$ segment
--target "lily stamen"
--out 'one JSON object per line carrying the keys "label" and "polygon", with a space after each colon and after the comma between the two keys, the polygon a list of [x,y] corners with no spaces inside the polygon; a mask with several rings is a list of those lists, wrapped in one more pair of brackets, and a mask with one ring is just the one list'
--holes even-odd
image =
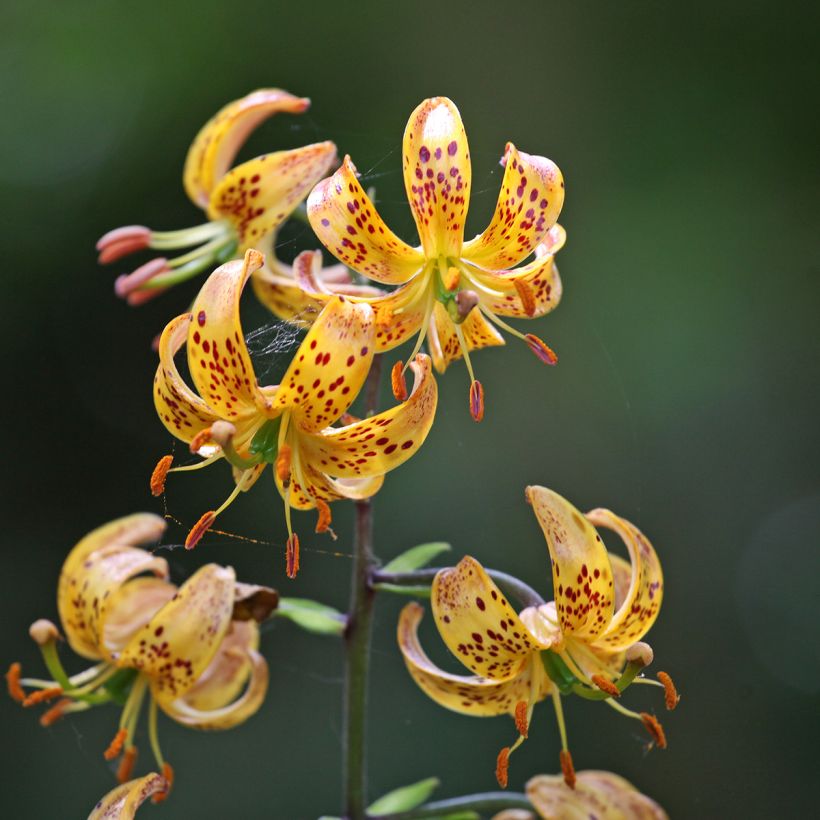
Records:
{"label": "lily stamen", "polygon": [[104,758],[109,761],[115,759],[121,754],[127,735],[127,730],[124,728],[119,728],[117,732],[109,745],[103,753]]}
{"label": "lily stamen", "polygon": [[61,696],[64,692],[62,687],[56,686],[36,691],[26,696],[22,702],[23,707],[27,708],[37,704],[47,702]]}
{"label": "lily stamen", "polygon": [[7,682],[8,692],[11,698],[18,702],[23,703],[26,698],[26,694],[21,685],[21,664],[18,662],[14,662],[10,666],[5,676]]}
{"label": "lily stamen", "polygon": [[132,776],[138,753],[137,747],[132,745],[127,747],[124,752],[117,771],[117,780],[121,783],[127,782]]}
{"label": "lily stamen", "polygon": [[680,697],[670,676],[665,672],[661,671],[657,673],[657,677],[664,689],[665,695],[665,703],[667,710],[674,710],[679,702]]}
{"label": "lily stamen", "polygon": [[151,493],[155,497],[162,495],[165,490],[165,484],[168,473],[173,463],[173,455],[164,455],[158,462],[151,475],[149,483]]}

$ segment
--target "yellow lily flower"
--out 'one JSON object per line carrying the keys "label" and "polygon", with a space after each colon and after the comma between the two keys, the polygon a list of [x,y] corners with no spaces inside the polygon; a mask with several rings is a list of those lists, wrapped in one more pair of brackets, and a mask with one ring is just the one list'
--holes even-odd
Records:
{"label": "yellow lily flower", "polygon": [[[398,640],[409,672],[425,693],[442,706],[464,714],[483,716],[513,713],[520,737],[498,755],[496,774],[501,785],[506,785],[509,756],[526,739],[535,703],[551,694],[558,722],[562,746],[560,758],[566,782],[572,786],[575,778],[563,717],[561,694],[573,693],[594,700],[603,700],[621,713],[641,720],[659,747],[666,747],[664,732],[654,715],[629,711],[614,701],[652,659],[651,649],[640,641],[657,617],[664,588],[660,565],[652,545],[635,526],[605,509],[592,510],[585,518],[561,495],[542,487],[527,487],[526,495],[546,536],[553,568],[556,601],[516,613],[478,561],[468,555],[455,567],[437,572],[431,591],[433,614],[439,631],[447,646],[475,676],[455,676],[437,668],[425,655],[417,639],[417,627],[424,611],[415,603],[404,608],[399,621]],[[632,564],[607,551],[593,524],[614,530],[624,539]],[[659,681],[637,680],[664,686],[668,709],[678,704],[670,676],[659,672]]]}
{"label": "yellow lily flower", "polygon": [[[498,317],[534,318],[553,309],[561,297],[561,283],[553,257],[566,240],[564,230],[555,223],[565,198],[561,172],[551,160],[521,152],[508,142],[502,162],[505,172],[494,215],[486,231],[469,241],[463,241],[471,181],[470,153],[460,114],[453,102],[442,96],[423,101],[411,115],[403,139],[403,168],[406,191],[422,245],[413,248],[391,232],[358,181],[356,169],[348,155],[334,175],[318,184],[307,199],[308,216],[315,232],[330,252],[352,269],[379,283],[400,286],[386,295],[368,300],[376,313],[378,351],[392,349],[417,332],[416,353],[427,336],[435,367],[442,373],[451,361],[464,357],[471,379],[470,408],[476,422],[483,416],[483,388],[475,378],[469,356],[471,350],[505,343],[493,324],[522,339],[545,364],[556,364],[555,353],[538,337],[515,330]],[[301,284],[315,298],[326,299],[332,287],[319,280]],[[518,268],[513,267],[534,253],[534,260]]]}
{"label": "yellow lily flower", "polygon": [[169,786],[167,781],[161,774],[151,773],[141,778],[135,779],[119,785],[105,795],[96,805],[87,820],[133,820],[137,810],[148,797],[153,797],[154,803],[168,792]]}
{"label": "yellow lily flower", "polygon": [[[432,424],[438,395],[429,358],[420,354],[412,365],[417,379],[408,400],[380,414],[339,427],[329,426],[344,417],[366,380],[374,355],[374,322],[371,308],[338,295],[329,301],[301,343],[279,385],[259,387],[245,342],[239,315],[239,301],[246,281],[264,262],[260,253],[247,251],[244,261],[228,262],[210,275],[189,312],[171,321],[161,336],[154,394],[157,413],[168,430],[206,460],[174,470],[197,469],[224,458],[234,467],[235,488],[223,505],[203,516],[186,539],[186,547],[192,548],[237,494],[253,485],[268,464],[272,465],[276,483],[284,502],[288,531],[287,574],[293,578],[299,567],[299,540],[291,529],[290,509],[319,510],[318,532],[327,530],[331,519],[328,503],[340,499],[365,499],[379,491],[386,473],[406,461],[423,444]],[[187,342],[188,366],[199,396],[182,381],[174,363],[174,355]],[[153,494],[161,494],[172,457],[161,459],[151,483]]]}
{"label": "yellow lily flower", "polygon": [[268,665],[258,651],[259,633],[257,622],[265,619],[276,605],[278,597],[273,589],[237,583],[233,569],[213,564],[205,565],[179,587],[169,582],[167,561],[138,545],[156,542],[165,530],[164,519],[143,512],[110,522],[87,535],[72,549],[63,565],[58,586],[58,609],[67,641],[76,654],[98,663],[77,675],[67,676],[57,654],[58,629],[48,621],[37,621],[30,632],[40,647],[53,680],[21,678],[19,664],[13,664],[7,675],[10,695],[27,706],[59,699],[40,719],[47,726],[64,716],[103,703],[117,702],[123,705],[118,731],[104,756],[110,761],[122,755],[117,777],[122,783],[130,778],[136,758],[135,730],[146,693],[150,696],[148,729],[152,752],[169,785],[174,774],[160,752],[157,730],[157,708],[179,723],[201,729],[228,729],[245,721],[261,707],[268,685]]}
{"label": "yellow lily flower", "polygon": [[[231,168],[231,163],[251,132],[263,121],[278,113],[298,114],[308,109],[310,101],[279,89],[260,89],[226,105],[199,131],[187,154],[183,176],[184,189],[193,203],[204,210],[209,221],[188,229],[160,232],[138,225],[121,227],[105,234],[97,243],[100,264],[111,263],[135,251],[151,248],[163,254],[116,280],[115,293],[133,305],[141,304],[172,286],[232,258],[241,257],[251,246],[266,253],[272,267],[259,270],[255,286],[269,308],[287,320],[307,309],[316,309],[316,303],[296,287],[290,267],[276,260],[272,252],[276,231],[330,168],[336,158],[336,146],[328,141],[262,155]],[[328,270],[324,275],[328,282],[344,291],[351,279],[343,265]],[[166,258],[166,251],[192,248],[174,258]],[[351,293],[363,292],[352,285]]]}
{"label": "yellow lily flower", "polygon": [[[593,817],[599,820],[668,820],[668,815],[655,801],[640,792],[627,780],[613,773],[606,771],[587,770],[578,772],[575,790],[568,788],[560,775],[538,775],[530,779],[526,786],[526,794],[541,820],[586,820]],[[531,820],[533,814],[525,810],[508,810],[495,815],[492,820]]]}

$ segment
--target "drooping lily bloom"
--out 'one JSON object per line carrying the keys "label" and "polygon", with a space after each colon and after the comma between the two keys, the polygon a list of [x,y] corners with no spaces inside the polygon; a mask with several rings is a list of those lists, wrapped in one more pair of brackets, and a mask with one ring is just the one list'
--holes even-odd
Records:
{"label": "drooping lily bloom", "polygon": [[[538,775],[530,779],[525,787],[527,796],[541,820],[587,820],[594,817],[598,820],[668,820],[668,815],[655,801],[640,792],[627,780],[613,773],[606,771],[587,770],[578,772],[575,789],[569,789],[560,775]],[[523,820],[534,816],[525,810],[504,811],[494,816],[493,820]]]}
{"label": "drooping lily bloom", "polygon": [[245,721],[261,707],[268,685],[268,665],[258,650],[259,634],[257,622],[265,619],[276,605],[278,595],[272,589],[237,583],[233,569],[213,564],[205,565],[179,587],[169,582],[167,561],[138,545],[156,542],[165,530],[164,519],[144,512],[110,522],[87,535],[70,552],[62,568],[58,586],[58,610],[67,641],[77,654],[96,663],[88,669],[70,677],[64,670],[57,653],[58,629],[48,621],[37,621],[30,632],[40,647],[53,680],[21,678],[19,664],[13,664],[7,675],[10,695],[27,706],[57,700],[40,719],[47,726],[64,716],[99,704],[116,703],[122,706],[119,729],[104,756],[111,761],[122,755],[117,776],[122,783],[130,778],[136,758],[134,734],[145,697],[150,700],[148,726],[150,743],[157,764],[170,785],[174,773],[161,754],[157,731],[157,708],[179,723],[199,729],[228,729]]}
{"label": "drooping lily bloom", "polygon": [[151,773],[143,777],[135,779],[119,785],[106,794],[96,805],[87,820],[133,820],[137,810],[148,797],[156,797],[167,793],[169,786],[166,780],[161,774]]}
{"label": "drooping lily bloom", "polygon": [[[553,256],[566,240],[563,229],[555,224],[563,203],[564,187],[560,170],[550,160],[521,152],[508,142],[502,162],[505,172],[494,215],[486,231],[467,242],[463,241],[471,183],[470,153],[460,114],[450,99],[438,97],[423,101],[411,115],[403,138],[403,167],[405,186],[421,242],[418,248],[406,244],[386,226],[358,180],[356,169],[348,156],[334,175],[318,184],[307,201],[309,221],[322,242],[341,262],[377,283],[400,286],[386,295],[369,301],[376,313],[378,350],[390,350],[417,333],[416,351],[427,336],[435,367],[442,373],[452,360],[464,357],[471,378],[470,409],[477,422],[483,414],[483,390],[473,373],[468,351],[505,342],[494,325],[522,339],[543,362],[553,365],[557,360],[551,349],[533,334],[521,334],[498,317],[534,318],[549,312],[560,300],[561,285]],[[332,286],[319,280],[302,285],[317,298],[327,298]],[[534,253],[534,261],[515,267]]]}
{"label": "drooping lily bloom", "polygon": [[[262,265],[262,255],[248,250],[244,260],[227,263],[210,275],[195,301],[191,312],[175,318],[164,330],[159,345],[160,364],[155,379],[155,407],[166,428],[206,460],[177,470],[195,469],[225,458],[234,467],[235,489],[219,508],[205,514],[189,535],[185,545],[191,549],[238,493],[253,485],[267,465],[272,465],[277,486],[284,501],[288,533],[287,573],[292,578],[298,568],[298,537],[291,532],[290,509],[318,509],[318,532],[328,529],[331,518],[328,503],[340,499],[365,499],[379,491],[385,474],[405,461],[421,447],[432,425],[438,394],[429,358],[420,354],[412,365],[416,378],[412,393],[404,402],[380,414],[339,427],[330,426],[346,415],[369,373],[374,353],[374,322],[371,308],[338,295],[329,301],[301,343],[279,385],[259,387],[243,335],[239,312],[240,297],[248,277]],[[175,353],[187,342],[188,366],[199,396],[182,381],[174,362]],[[164,457],[152,478],[152,492],[161,494],[172,457]]]}
{"label": "drooping lily bloom", "polygon": [[[455,567],[439,571],[433,583],[431,597],[436,626],[448,647],[475,676],[456,676],[436,668],[423,652],[417,638],[417,626],[424,611],[414,603],[403,610],[398,627],[399,644],[410,673],[422,689],[439,704],[463,714],[487,716],[508,712],[514,715],[519,737],[513,746],[502,749],[496,765],[499,783],[506,785],[509,756],[527,736],[535,702],[552,695],[562,742],[561,763],[567,783],[572,785],[575,778],[567,742],[560,695],[573,693],[592,700],[604,700],[620,712],[641,721],[659,747],[666,747],[664,732],[654,715],[629,711],[615,701],[633,680],[664,686],[667,708],[674,708],[678,700],[669,676],[659,672],[659,682],[636,676],[652,660],[652,650],[641,641],[657,616],[664,586],[657,554],[638,528],[607,510],[595,509],[585,517],[557,493],[542,487],[528,487],[526,493],[547,538],[553,571],[556,601],[516,613],[480,563],[468,556]],[[593,524],[613,529],[624,539],[632,565],[607,551]]]}
{"label": "drooping lily bloom", "polygon": [[[328,141],[263,155],[230,168],[235,156],[253,130],[263,121],[278,113],[302,114],[311,102],[279,89],[260,89],[225,106],[200,130],[187,154],[183,176],[184,189],[193,203],[205,211],[209,221],[188,229],[160,232],[138,225],[122,227],[105,234],[97,244],[100,263],[111,263],[130,253],[149,248],[162,254],[117,280],[114,291],[134,305],[141,304],[162,291],[233,258],[241,257],[248,247],[266,252],[270,267],[258,271],[256,287],[266,304],[278,315],[287,319],[317,305],[295,285],[290,267],[276,260],[272,251],[277,229],[294,211],[318,180],[327,173],[336,157],[336,146]],[[344,265],[328,269],[323,276],[343,293],[351,281]],[[186,252],[169,259],[166,252],[191,248]],[[354,285],[351,292],[360,292]]]}

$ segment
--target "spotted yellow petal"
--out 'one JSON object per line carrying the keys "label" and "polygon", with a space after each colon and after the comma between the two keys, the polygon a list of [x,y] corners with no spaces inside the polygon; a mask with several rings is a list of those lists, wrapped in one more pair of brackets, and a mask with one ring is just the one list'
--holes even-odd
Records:
{"label": "spotted yellow petal", "polygon": [[336,158],[336,146],[331,142],[323,142],[289,150],[263,155],[235,167],[220,180],[213,190],[208,208],[208,215],[211,220],[225,219],[233,225],[239,238],[239,253],[255,246],[266,236],[279,227],[305,198],[313,187],[328,171]]}
{"label": "spotted yellow petal", "polygon": [[384,481],[384,475],[366,476],[354,478],[334,478],[315,468],[305,455],[297,441],[299,451],[299,460],[296,473],[292,476],[289,489],[286,491],[280,478],[275,476],[278,489],[283,498],[287,497],[289,505],[296,509],[304,510],[316,508],[316,499],[330,502],[342,499],[361,500],[373,496],[381,487]]}
{"label": "spotted yellow petal", "polygon": [[504,681],[498,681],[476,676],[461,676],[446,672],[433,664],[423,650],[418,640],[417,630],[424,613],[423,607],[415,603],[409,603],[401,612],[397,633],[399,646],[410,674],[422,690],[439,705],[456,712],[476,716],[492,716],[514,712],[516,704],[521,701],[529,702],[535,686],[536,699],[540,700],[551,691],[551,685],[538,658],[534,664],[531,658],[522,658],[513,675]]}
{"label": "spotted yellow petal", "polygon": [[133,820],[139,807],[148,797],[168,790],[169,785],[165,778],[158,774],[152,773],[141,778],[135,779],[119,785],[105,795],[96,805],[89,815],[88,820]]}
{"label": "spotted yellow petal", "polygon": [[306,110],[310,103],[308,99],[296,97],[281,89],[260,89],[224,106],[198,133],[188,152],[184,166],[183,181],[187,194],[196,205],[205,209],[216,184],[223,176],[250,133],[263,121],[274,114],[282,112],[300,113]]}
{"label": "spotted yellow petal", "polygon": [[[442,304],[437,302],[431,315],[428,336],[428,344],[435,367],[440,372],[445,372],[450,363],[461,358],[463,352],[455,331],[455,326]],[[475,307],[460,326],[468,352],[482,347],[505,345],[505,340]]]}
{"label": "spotted yellow petal", "polygon": [[403,168],[405,187],[425,254],[428,259],[435,259],[441,255],[453,258],[461,255],[465,223],[468,211],[471,170],[469,147],[460,114],[454,103],[446,97],[435,97],[422,102],[411,115],[405,130],[403,144]]}
{"label": "spotted yellow petal", "polygon": [[166,527],[163,519],[153,514],[139,513],[112,521],[91,532],[72,549],[63,565],[58,584],[58,609],[68,642],[77,653],[86,658],[97,659],[103,657],[102,623],[105,618],[108,604],[106,599],[130,578],[148,571],[161,578],[168,578],[168,568],[165,560],[137,547],[142,544],[155,542],[160,538]]}
{"label": "spotted yellow petal", "polygon": [[198,433],[207,428],[218,418],[204,401],[185,384],[176,367],[175,356],[186,340],[191,322],[191,314],[187,313],[174,318],[165,328],[160,338],[159,349],[160,360],[154,379],[154,403],[159,418],[172,435],[186,442],[190,442]]}
{"label": "spotted yellow petal", "polygon": [[194,302],[191,313],[193,318],[188,331],[188,363],[192,378],[200,395],[218,416],[235,423],[256,416],[267,406],[267,401],[259,390],[240,322],[240,298],[245,284],[252,272],[260,267],[263,261],[261,254],[248,250],[243,260],[234,260],[219,267],[209,276]]}
{"label": "spotted yellow petal", "polygon": [[337,478],[356,478],[381,475],[395,468],[412,456],[423,443],[432,425],[437,401],[437,388],[433,375],[429,357],[420,354],[411,365],[415,377],[412,392],[406,401],[384,412],[339,428],[330,427],[313,434],[299,433],[299,445],[305,461],[317,470]]}
{"label": "spotted yellow petal", "polygon": [[208,667],[216,654],[230,625],[234,599],[235,577],[233,570],[212,563],[201,568],[182,585],[173,599],[155,614],[148,624],[137,632],[121,654],[119,666],[135,668],[149,677],[153,695],[162,707],[189,691]]}
{"label": "spotted yellow petal", "polygon": [[315,232],[324,245],[343,263],[373,280],[387,284],[400,284],[407,281],[422,269],[425,260],[419,249],[410,247],[389,230],[381,218],[357,179],[356,170],[349,157],[345,157],[343,164],[333,175],[316,186],[307,199],[308,218]]}
{"label": "spotted yellow petal", "polygon": [[663,595],[663,575],[658,557],[652,545],[639,529],[626,520],[605,509],[595,509],[586,515],[594,525],[608,528],[616,532],[624,542],[631,558],[631,581],[623,601],[613,617],[605,632],[599,637],[597,643],[611,650],[624,649],[643,638],[657,618]]}
{"label": "spotted yellow petal", "polygon": [[269,676],[268,664],[262,655],[252,649],[241,651],[246,652],[246,662],[250,670],[246,688],[242,695],[235,700],[220,707],[208,709],[195,707],[189,703],[187,697],[159,704],[170,717],[181,724],[204,730],[222,730],[232,728],[242,723],[258,711],[264,700],[268,688]]}
{"label": "spotted yellow petal", "polygon": [[557,166],[548,159],[519,151],[509,142],[502,162],[505,166],[505,173],[494,214],[488,227],[484,232],[465,244],[462,255],[468,261],[490,270],[503,270],[519,263],[533,252],[557,220],[564,202],[564,185],[561,173]]}
{"label": "spotted yellow petal", "polygon": [[500,681],[508,680],[516,675],[525,659],[539,650],[541,646],[519,618],[505,597],[477,560],[466,555],[456,567],[445,569],[437,573],[432,586],[431,600],[434,617],[441,636],[451,651],[465,666],[478,675]]}
{"label": "spotted yellow petal", "polygon": [[273,399],[273,410],[290,412],[301,430],[317,431],[335,421],[349,408],[365,381],[374,356],[374,326],[372,309],[367,304],[355,304],[346,297],[339,296],[331,299],[311,327],[295,355]]}
{"label": "spotted yellow petal", "polygon": [[560,626],[565,634],[585,639],[595,639],[607,629],[612,618],[614,598],[612,573],[606,549],[595,529],[572,504],[556,493],[544,487],[533,486],[526,489],[526,496],[533,509],[546,538],[552,562],[554,594]]}

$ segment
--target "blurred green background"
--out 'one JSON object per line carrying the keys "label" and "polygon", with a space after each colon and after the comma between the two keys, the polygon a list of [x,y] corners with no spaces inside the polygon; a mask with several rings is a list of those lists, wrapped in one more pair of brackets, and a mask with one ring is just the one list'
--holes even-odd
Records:
{"label": "blurred green background", "polygon": [[[522,493],[528,482],[550,485],[584,508],[606,505],[637,523],[655,542],[666,574],[665,606],[648,639],[684,695],[678,711],[664,717],[670,749],[645,753],[642,729],[600,705],[572,700],[565,707],[576,768],[612,768],[660,801],[674,817],[799,817],[813,813],[819,669],[817,640],[818,512],[818,237],[817,5],[752,2],[287,3],[208,0],[135,4],[79,1],[4,4],[0,34],[0,199],[2,203],[5,486],[1,658],[39,675],[41,665],[26,630],[35,617],[56,617],[56,581],[66,550],[93,526],[138,509],[163,511],[146,489],[149,471],[172,442],[153,413],[150,385],[156,361],[148,342],[195,294],[193,284],[134,311],[112,296],[114,270],[97,268],[93,241],[107,229],[136,221],[165,230],[197,223],[179,182],[186,148],[201,124],[224,103],[259,86],[276,85],[313,98],[311,112],[266,123],[242,156],[331,137],[377,188],[381,213],[400,235],[415,242],[400,171],[401,135],[409,112],[426,96],[446,94],[460,105],[473,151],[473,196],[467,235],[483,230],[500,186],[499,158],[506,140],[557,161],[566,177],[568,245],[558,257],[566,294],[557,312],[530,325],[561,355],[558,368],[546,369],[518,343],[482,352],[474,360],[487,392],[487,415],[479,427],[467,415],[465,370],[457,365],[442,378],[438,418],[424,449],[388,479],[376,505],[377,549],[386,560],[420,541],[442,540],[551,594],[545,544]],[[145,816],[221,818],[310,818],[340,811],[341,647],[278,622],[262,639],[273,672],[268,700],[257,718],[227,734],[199,734],[162,721],[162,747],[178,772],[172,800]],[[433,774],[442,778],[439,797],[492,788],[495,753],[515,736],[509,719],[477,720],[445,712],[426,699],[407,676],[392,638],[401,599],[378,603],[373,655],[370,763],[372,796]],[[2,704],[3,817],[82,817],[114,781],[101,754],[118,716],[105,708],[41,730],[34,715],[5,700]],[[270,544],[209,535],[193,554],[167,553],[177,579],[208,560],[232,563],[241,576],[345,607],[351,510],[334,507],[338,542],[311,534],[313,517],[296,515],[305,550],[299,579],[284,579],[283,520],[278,496],[263,481],[221,518],[224,529]],[[529,740],[512,760],[511,787],[557,767],[558,739],[550,706],[537,708]],[[226,474],[216,469],[170,480],[167,510],[188,525],[226,494]],[[626,697],[627,706],[661,708],[656,691],[643,687]],[[243,313],[246,332],[270,321],[249,295]],[[428,622],[423,642],[441,663],[449,661]],[[281,255],[309,243],[297,230]],[[167,542],[178,543],[185,530],[172,526]],[[142,769],[152,762],[143,736]]]}

